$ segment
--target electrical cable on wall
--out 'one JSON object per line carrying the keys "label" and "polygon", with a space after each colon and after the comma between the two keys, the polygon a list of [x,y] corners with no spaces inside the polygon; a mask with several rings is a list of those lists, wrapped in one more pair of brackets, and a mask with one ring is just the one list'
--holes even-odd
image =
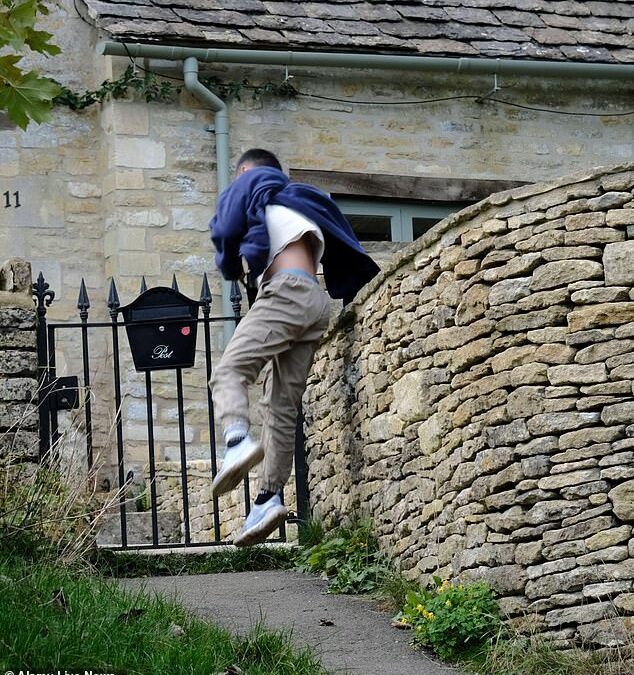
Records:
{"label": "electrical cable on wall", "polygon": [[460,95],[447,97],[404,101],[392,101],[388,102],[366,101],[345,99],[305,93],[300,91],[299,95],[305,97],[318,99],[342,103],[361,105],[385,105],[389,106],[412,105],[422,105],[436,103],[446,101],[464,99],[470,99],[479,102],[490,101],[509,106],[540,112],[565,115],[577,116],[616,117],[621,116],[625,116],[634,114],[634,110],[624,112],[616,113],[569,111],[531,106],[486,96],[470,95]]}
{"label": "electrical cable on wall", "polygon": [[[490,101],[498,104],[536,112],[573,116],[602,117],[622,117],[634,114],[634,110],[622,112],[598,112],[570,111],[527,105],[487,96],[471,95],[460,95],[427,99],[413,99],[415,100],[382,102],[362,100],[347,99],[308,93],[297,90],[297,95],[302,97],[354,105],[394,106],[413,105],[425,105],[455,100],[472,100],[478,102]],[[153,75],[183,82],[182,78],[161,74],[136,64],[138,69]],[[125,43],[123,43],[131,63],[135,63]],[[252,90],[256,87],[244,86],[248,90]]]}

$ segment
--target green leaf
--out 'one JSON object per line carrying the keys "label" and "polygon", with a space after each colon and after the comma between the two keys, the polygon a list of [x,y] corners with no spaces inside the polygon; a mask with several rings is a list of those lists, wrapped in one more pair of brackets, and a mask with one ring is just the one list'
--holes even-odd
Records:
{"label": "green leaf", "polygon": [[40,53],[52,55],[56,55],[61,53],[61,49],[56,45],[51,43],[52,34],[45,31],[36,30],[32,28],[28,28],[26,31],[26,42],[31,49]]}
{"label": "green leaf", "polygon": [[21,77],[22,71],[15,66],[21,59],[21,57],[17,55],[8,55],[0,56],[0,84],[9,83],[16,81]]}
{"label": "green leaf", "polygon": [[37,52],[52,55],[59,54],[61,50],[49,41],[53,37],[49,32],[36,30],[35,25],[37,18],[37,12],[47,15],[48,11],[44,5],[36,0],[23,0],[18,2],[11,0],[2,3],[7,9],[0,10],[0,47],[8,46],[18,52],[22,51],[27,47]]}
{"label": "green leaf", "polygon": [[52,105],[52,99],[60,93],[60,88],[58,84],[47,78],[42,78],[33,70],[15,79],[0,83],[0,109],[6,110],[10,119],[23,129],[27,127],[30,120],[40,123],[45,121],[49,116]]}
{"label": "green leaf", "polygon": [[21,50],[27,43],[28,33],[28,29],[32,29],[35,23],[38,4],[36,0],[23,0],[10,3],[7,11],[0,12],[0,45],[6,45],[10,46],[17,51]]}

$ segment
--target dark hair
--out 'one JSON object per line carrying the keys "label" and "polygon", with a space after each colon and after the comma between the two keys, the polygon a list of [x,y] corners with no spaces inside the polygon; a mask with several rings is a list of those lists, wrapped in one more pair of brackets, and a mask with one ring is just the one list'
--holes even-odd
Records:
{"label": "dark hair", "polygon": [[271,152],[267,150],[256,148],[252,148],[243,153],[238,161],[237,168],[238,169],[244,164],[249,163],[255,166],[267,166],[282,170],[282,166],[276,156]]}

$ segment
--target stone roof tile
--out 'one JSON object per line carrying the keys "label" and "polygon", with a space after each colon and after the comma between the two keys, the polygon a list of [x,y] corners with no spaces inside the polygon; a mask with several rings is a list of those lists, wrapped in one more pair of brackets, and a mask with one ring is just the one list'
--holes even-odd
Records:
{"label": "stone roof tile", "polygon": [[212,11],[188,9],[176,7],[174,12],[188,23],[201,24],[214,27],[217,26],[247,27],[255,25],[253,19],[249,14],[238,12],[223,10],[212,10]]}
{"label": "stone roof tile", "polygon": [[345,19],[354,20],[357,16],[358,9],[361,5],[345,4],[347,5],[334,4],[327,2],[323,3],[317,2],[302,2],[303,8],[308,16],[325,19]]}
{"label": "stone roof tile", "polygon": [[402,17],[407,19],[409,18],[424,21],[448,21],[449,17],[445,10],[440,8],[429,7],[425,5],[411,5],[403,4],[402,6],[398,6],[397,10]]}
{"label": "stone roof tile", "polygon": [[626,18],[634,18],[634,4],[630,2],[616,2],[612,1],[608,2],[604,1],[593,1],[589,0],[586,4],[590,12],[595,16],[619,17]]}
{"label": "stone roof tile", "polygon": [[550,12],[558,14],[581,16],[589,16],[591,12],[587,5],[589,3],[565,0],[563,1],[558,1],[547,3],[545,9]]}
{"label": "stone roof tile", "polygon": [[326,32],[330,30],[329,23],[322,19],[320,19],[303,16],[301,17],[254,17],[255,24],[261,27],[279,30],[289,30],[304,31],[313,33],[318,32]]}
{"label": "stone roof tile", "polygon": [[303,43],[310,46],[317,45],[321,45],[329,47],[339,47],[343,45],[350,44],[352,40],[351,36],[338,34],[334,32],[318,33],[306,33],[294,31],[287,31],[281,31],[287,39],[289,43],[296,43],[298,39],[302,39]]}
{"label": "stone roof tile", "polygon": [[382,33],[389,35],[393,35],[405,38],[420,38],[448,36],[444,26],[434,23],[427,23],[419,24],[406,21],[396,23],[376,24]]}
{"label": "stone roof tile", "polygon": [[157,19],[155,20],[178,21],[178,18],[170,8],[166,7],[155,7],[150,5],[145,7],[141,10],[137,4],[115,3],[96,1],[91,3],[88,9],[89,14],[93,19],[98,16],[105,17],[114,17],[118,19],[137,18],[142,10],[144,19],[148,20]]}
{"label": "stone roof tile", "polygon": [[173,35],[176,40],[184,38],[197,40],[206,39],[199,27],[186,25],[179,23],[171,23],[160,21],[148,21],[135,19],[130,21],[113,19],[109,21],[104,22],[104,28],[115,37],[129,38],[160,39],[163,35],[168,34]]}
{"label": "stone roof tile", "polygon": [[599,31],[605,33],[612,33],[617,34],[624,33],[628,33],[632,34],[634,31],[634,19],[627,20],[623,19],[594,18],[592,21],[592,30]]}
{"label": "stone roof tile", "polygon": [[634,50],[630,49],[618,49],[611,51],[611,55],[615,58],[617,62],[621,63],[626,64],[634,63]]}
{"label": "stone roof tile", "polygon": [[352,35],[379,35],[380,31],[377,26],[366,21],[328,20],[328,26],[338,33]]}
{"label": "stone roof tile", "polygon": [[247,38],[240,32],[234,29],[208,29],[202,30],[202,34],[204,41],[216,44],[239,45],[243,47],[250,44]]}
{"label": "stone roof tile", "polygon": [[634,62],[634,2],[627,0],[438,0],[331,0],[299,2],[287,0],[75,0],[85,6],[84,15],[115,39],[201,45],[217,47],[237,45],[259,49],[283,47],[296,50],[312,49],[382,53],[544,59],[615,63]]}
{"label": "stone roof tile", "polygon": [[[215,9],[215,8],[232,10],[239,12],[247,11],[252,12],[254,11],[261,12],[265,11],[264,3],[260,0],[215,0],[211,5],[210,9]],[[185,2],[188,6],[191,3]]]}
{"label": "stone roof tile", "polygon": [[476,49],[470,45],[447,39],[433,39],[429,40],[416,40],[414,43],[418,51],[428,55],[443,55],[447,53],[453,53],[462,56],[468,55],[471,56],[476,56],[478,53]]}
{"label": "stone roof tile", "polygon": [[479,54],[490,57],[511,57],[516,56],[520,53],[521,45],[515,42],[492,41],[474,41],[470,44],[477,50]]}
{"label": "stone roof tile", "polygon": [[264,4],[267,12],[273,16],[285,16],[289,17],[300,16],[308,16],[303,3],[297,2],[279,2],[265,1]]}
{"label": "stone roof tile", "polygon": [[465,7],[449,7],[445,10],[449,17],[462,23],[487,24],[498,24],[500,23],[491,11],[485,9],[481,9]]}
{"label": "stone roof tile", "polygon": [[193,9],[198,9],[211,11],[220,10],[231,10],[241,12],[262,12],[266,11],[263,0],[150,0],[151,4],[173,7],[179,7]]}
{"label": "stone roof tile", "polygon": [[352,6],[355,11],[355,18],[370,21],[393,21],[397,22],[402,20],[401,15],[393,7],[386,4],[381,6],[377,5],[372,5],[368,3],[362,3],[364,4]]}
{"label": "stone roof tile", "polygon": [[487,39],[501,41],[517,42],[519,43],[531,40],[526,30],[525,32],[515,28],[501,26],[497,27],[470,25],[461,25],[454,22],[443,27],[445,34],[449,37],[458,40],[480,40]]}
{"label": "stone roof tile", "polygon": [[605,62],[611,53],[606,48],[594,48],[578,45],[574,46],[562,46],[561,51],[568,59],[577,61],[598,62]]}
{"label": "stone roof tile", "polygon": [[261,28],[249,28],[247,29],[240,29],[240,33],[250,42],[264,42],[274,44],[287,44],[287,39],[283,36],[281,32],[274,30],[269,30]]}
{"label": "stone roof tile", "polygon": [[501,10],[495,9],[493,11],[495,15],[502,24],[513,26],[518,26],[525,27],[529,26],[536,27],[542,27],[544,23],[541,17],[535,13],[523,11],[511,10]]}
{"label": "stone roof tile", "polygon": [[534,28],[530,30],[530,34],[538,43],[545,45],[577,45],[576,31],[568,30],[564,30],[561,28]]}
{"label": "stone roof tile", "polygon": [[606,34],[598,31],[590,30],[582,30],[578,35],[578,43],[592,45],[601,45],[605,47],[613,46],[630,47],[634,46],[634,38],[632,35],[614,34]]}
{"label": "stone roof tile", "polygon": [[544,14],[540,14],[540,18],[545,27],[580,30],[587,23],[587,19],[584,17],[542,13]]}
{"label": "stone roof tile", "polygon": [[521,56],[531,59],[536,60],[544,59],[549,60],[562,60],[563,51],[558,47],[539,45],[530,42],[526,42],[522,44],[518,53],[518,57]]}

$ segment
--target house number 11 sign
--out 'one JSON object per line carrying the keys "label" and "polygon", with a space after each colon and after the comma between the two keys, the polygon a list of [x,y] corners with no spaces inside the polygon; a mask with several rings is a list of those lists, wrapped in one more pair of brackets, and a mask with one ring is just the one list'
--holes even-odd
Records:
{"label": "house number 11 sign", "polygon": [[19,208],[21,205],[19,191],[11,192],[7,190],[2,195],[4,199],[3,206],[4,204],[4,208]]}

